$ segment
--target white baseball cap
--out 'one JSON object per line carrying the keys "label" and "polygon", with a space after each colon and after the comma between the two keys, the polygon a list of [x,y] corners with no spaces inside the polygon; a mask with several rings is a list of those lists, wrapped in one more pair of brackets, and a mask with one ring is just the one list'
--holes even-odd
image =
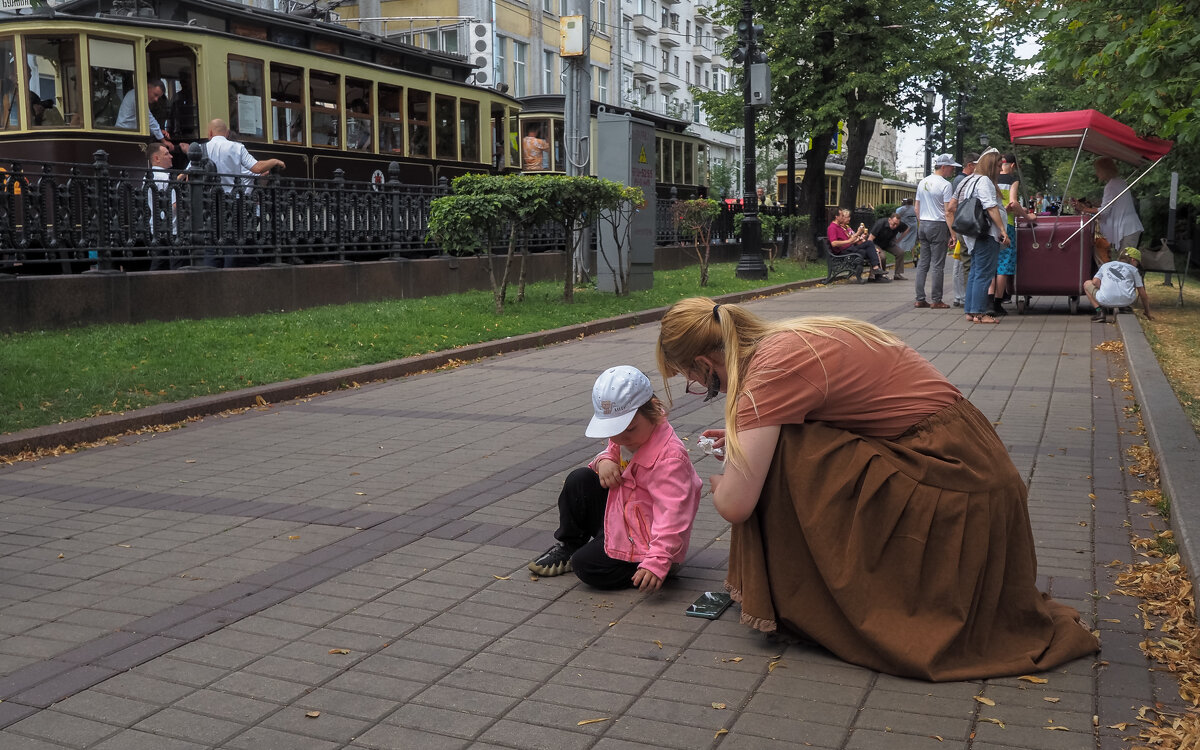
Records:
{"label": "white baseball cap", "polygon": [[631,366],[617,366],[607,370],[598,377],[593,387],[592,398],[594,414],[585,432],[586,436],[594,438],[608,438],[623,432],[633,420],[638,408],[650,401],[654,394],[650,381],[640,370]]}
{"label": "white baseball cap", "polygon": [[938,155],[934,161],[934,166],[939,167],[946,166],[961,167],[961,164],[955,161],[952,155],[948,153],[944,154]]}

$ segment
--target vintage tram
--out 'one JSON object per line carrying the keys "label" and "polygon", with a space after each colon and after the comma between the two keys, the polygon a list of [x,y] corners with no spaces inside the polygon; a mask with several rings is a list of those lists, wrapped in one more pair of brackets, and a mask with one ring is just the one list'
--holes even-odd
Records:
{"label": "vintage tram", "polygon": [[[673,188],[677,197],[684,199],[708,195],[708,144],[696,135],[687,132],[688,122],[649,112],[601,104],[592,100],[589,134],[590,162],[589,173],[596,175],[598,160],[597,114],[602,111],[614,114],[631,116],[650,122],[655,128],[656,153],[655,157],[656,185],[660,197],[671,197]],[[539,168],[525,164],[523,170],[529,173],[565,173],[567,169],[564,141],[564,94],[521,97],[520,134],[533,133],[550,146]],[[520,145],[515,135],[510,142],[510,148],[515,151]]]}
{"label": "vintage tram", "polygon": [[[471,172],[516,170],[515,154],[501,146],[515,130],[519,103],[498,91],[466,83],[474,68],[463,56],[427,50],[328,23],[221,0],[78,0],[0,21],[0,161],[89,163],[95,150],[105,149],[112,164],[145,167],[152,115],[177,145],[205,139],[210,119],[225,119],[234,135],[259,159],[282,158],[288,175],[327,179],[339,168],[348,180],[380,179],[390,161],[399,164],[401,182],[426,185]],[[162,81],[166,95],[151,103],[148,83]]]}
{"label": "vintage tram", "polygon": [[[915,198],[917,185],[885,177],[880,173],[872,170],[864,169],[861,173],[855,206],[898,205],[904,198]],[[825,204],[829,210],[838,207],[841,194],[841,184],[845,169],[844,165],[834,162],[825,162]],[[777,196],[781,204],[786,203],[788,191],[787,169],[778,169],[776,173]],[[798,166],[796,170],[797,182],[803,178],[804,169]]]}

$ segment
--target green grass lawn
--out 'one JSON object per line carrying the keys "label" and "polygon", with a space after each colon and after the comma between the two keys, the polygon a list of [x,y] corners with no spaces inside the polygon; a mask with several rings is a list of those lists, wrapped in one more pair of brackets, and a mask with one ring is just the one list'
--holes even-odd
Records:
{"label": "green grass lawn", "polygon": [[322,307],[302,311],[216,319],[96,326],[78,329],[0,335],[0,433],[95,416],[463,346],[663,306],[692,295],[716,295],[824,276],[825,264],[779,261],[767,282],[736,280],[733,264],[712,265],[708,287],[699,287],[699,267],[655,273],[654,288],[624,297],[577,288],[573,305],[563,304],[561,282],[531,284],[524,302],[516,303],[513,288],[503,316],[495,316],[490,291],[418,299]]}

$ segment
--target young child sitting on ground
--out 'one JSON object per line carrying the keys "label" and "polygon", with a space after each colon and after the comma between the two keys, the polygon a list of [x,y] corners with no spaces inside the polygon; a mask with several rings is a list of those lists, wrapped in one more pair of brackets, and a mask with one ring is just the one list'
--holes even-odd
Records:
{"label": "young child sitting on ground", "polygon": [[1107,262],[1100,266],[1092,279],[1084,282],[1083,288],[1089,300],[1095,308],[1093,322],[1104,322],[1106,318],[1105,307],[1119,308],[1129,306],[1136,300],[1140,300],[1147,319],[1152,320],[1149,299],[1144,287],[1144,283],[1140,274],[1141,254],[1137,248],[1127,246],[1121,252],[1117,261]]}
{"label": "young child sitting on ground", "polygon": [[559,527],[554,536],[559,543],[528,564],[529,569],[540,576],[555,576],[574,571],[581,581],[596,588],[615,589],[636,586],[640,591],[657,592],[667,575],[686,558],[693,521],[698,509],[702,483],[685,448],[666,419],[665,407],[654,394],[648,377],[632,366],[616,366],[604,372],[596,381],[592,394],[594,413],[585,433],[589,437],[609,439],[606,448],[586,467],[570,472],[558,499]]}

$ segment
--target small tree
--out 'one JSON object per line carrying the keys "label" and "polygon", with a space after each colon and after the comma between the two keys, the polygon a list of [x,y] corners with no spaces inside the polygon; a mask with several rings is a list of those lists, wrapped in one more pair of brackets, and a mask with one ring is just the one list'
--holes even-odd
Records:
{"label": "small tree", "polygon": [[514,248],[511,242],[502,269],[498,275],[492,251],[496,233],[508,225],[516,208],[514,198],[500,193],[477,195],[451,195],[434,199],[431,203],[428,231],[429,236],[440,245],[443,251],[455,255],[484,254],[493,292],[496,314],[502,314]]}
{"label": "small tree", "polygon": [[523,302],[525,293],[527,262],[529,254],[527,236],[534,228],[552,219],[549,207],[554,200],[550,184],[543,177],[532,175],[491,176],[487,175],[467,175],[454,180],[455,194],[474,195],[502,194],[511,197],[512,212],[508,219],[509,235],[508,259],[510,263],[519,242],[521,253],[517,300]]}
{"label": "small tree", "polygon": [[634,215],[647,205],[642,189],[637,187],[622,187],[619,201],[616,206],[605,208],[599,212],[600,223],[606,226],[612,237],[616,255],[614,267],[614,259],[610,259],[607,254],[600,252],[600,256],[614,277],[614,291],[619,296],[627,295],[629,291],[628,284],[629,264],[625,262],[625,252],[632,228]]}
{"label": "small tree", "polygon": [[674,220],[679,231],[692,238],[694,251],[697,256],[700,267],[700,286],[707,286],[711,248],[711,237],[713,224],[720,213],[720,206],[717,201],[709,199],[697,199],[693,200],[676,200],[673,206]]}
{"label": "small tree", "polygon": [[546,205],[547,218],[563,228],[567,244],[564,262],[564,302],[573,302],[577,252],[582,235],[581,231],[590,217],[595,218],[601,211],[614,209],[621,204],[624,186],[613,181],[588,177],[558,176],[536,176],[550,196]]}

